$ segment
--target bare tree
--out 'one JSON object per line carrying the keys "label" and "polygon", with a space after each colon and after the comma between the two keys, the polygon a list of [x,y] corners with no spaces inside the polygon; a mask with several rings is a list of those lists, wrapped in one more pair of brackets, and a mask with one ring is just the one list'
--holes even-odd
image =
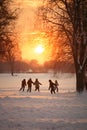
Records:
{"label": "bare tree", "polygon": [[87,1],[85,0],[45,0],[43,5],[44,6],[40,8],[40,12],[43,12],[43,20],[44,20],[49,23],[50,23],[49,26],[53,26],[54,30],[54,33],[56,33],[56,31],[62,34],[63,35],[62,39],[66,39],[65,40],[70,47],[71,48],[71,52],[73,59],[75,67],[76,77],[76,89],[78,92],[82,92],[84,90],[85,84],[85,71],[87,64]]}
{"label": "bare tree", "polygon": [[[18,14],[17,13],[17,9],[13,9],[11,4],[13,3],[13,0],[0,0],[0,54],[1,58],[5,58],[3,59],[8,61],[11,68],[11,73],[13,76],[13,65],[14,65],[16,49],[14,48],[17,48],[18,45],[16,40],[14,40],[16,34],[14,30],[15,30],[15,22],[17,18]],[[18,53],[18,50],[17,51]]]}

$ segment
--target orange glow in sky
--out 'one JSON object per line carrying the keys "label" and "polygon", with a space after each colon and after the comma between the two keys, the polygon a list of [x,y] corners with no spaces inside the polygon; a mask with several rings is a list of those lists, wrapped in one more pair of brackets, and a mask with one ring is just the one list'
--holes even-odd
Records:
{"label": "orange glow in sky", "polygon": [[18,29],[17,32],[18,33],[20,34],[20,44],[19,42],[22,58],[23,60],[27,60],[28,61],[33,60],[33,59],[38,61],[41,64],[45,63],[44,62],[49,60],[50,50],[49,48],[48,50],[48,39],[46,38],[44,38],[44,34],[42,30],[42,27],[41,22],[36,15],[36,9],[42,4],[42,0],[17,0],[16,2],[18,6],[19,4],[21,9],[20,13],[16,28]]}
{"label": "orange glow in sky", "polygon": [[43,64],[44,62],[49,60],[50,50],[49,48],[48,50],[48,39],[43,37],[43,34],[38,33],[40,34],[35,33],[37,34],[30,34],[29,39],[26,40],[25,44],[22,44],[20,48],[21,48],[22,55],[22,59],[25,60],[29,61],[33,60],[37,60],[39,64]]}

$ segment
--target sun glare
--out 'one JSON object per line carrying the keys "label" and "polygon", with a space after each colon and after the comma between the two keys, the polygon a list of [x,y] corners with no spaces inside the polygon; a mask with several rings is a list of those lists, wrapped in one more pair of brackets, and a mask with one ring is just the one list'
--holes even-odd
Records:
{"label": "sun glare", "polygon": [[44,49],[42,45],[38,45],[35,49],[35,53],[40,54],[42,54],[44,51]]}
{"label": "sun glare", "polygon": [[25,44],[20,45],[21,50],[22,54],[22,59],[27,61],[36,60],[37,60],[39,64],[43,64],[46,60],[47,59],[49,59],[50,49],[47,48],[49,48],[48,45],[48,39],[43,36],[46,34],[42,33],[36,33],[38,32],[34,33],[30,33],[29,36],[29,40],[27,41],[26,39]]}

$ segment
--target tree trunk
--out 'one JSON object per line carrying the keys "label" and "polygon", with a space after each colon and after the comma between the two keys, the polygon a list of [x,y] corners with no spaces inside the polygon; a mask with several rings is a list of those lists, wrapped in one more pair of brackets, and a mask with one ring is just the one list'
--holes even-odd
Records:
{"label": "tree trunk", "polygon": [[10,63],[11,69],[11,74],[13,77],[14,73],[14,67],[13,63]]}
{"label": "tree trunk", "polygon": [[83,92],[84,90],[85,83],[84,78],[84,72],[77,72],[76,75],[76,88],[77,92]]}
{"label": "tree trunk", "polygon": [[9,60],[11,61],[9,61],[10,71],[11,75],[14,76],[14,61]]}

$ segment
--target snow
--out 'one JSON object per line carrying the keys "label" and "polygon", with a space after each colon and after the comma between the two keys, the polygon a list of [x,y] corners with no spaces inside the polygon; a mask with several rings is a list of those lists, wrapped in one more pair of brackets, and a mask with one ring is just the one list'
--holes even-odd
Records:
{"label": "snow", "polygon": [[[87,130],[87,92],[84,92],[80,94],[76,93],[75,88],[75,75],[73,74],[63,74],[59,73],[57,77],[53,77],[53,75],[51,74],[15,74],[15,76],[10,76],[10,74],[0,74],[0,130]],[[34,85],[31,93],[27,92],[27,86],[24,92],[20,92],[19,89],[21,86],[21,81],[24,77],[27,80],[31,77],[34,82],[37,77],[42,84],[40,88],[40,92],[35,92],[34,89]],[[51,94],[48,89],[49,86],[48,81],[50,79],[55,80],[56,78],[59,82],[59,92],[55,94]]]}

